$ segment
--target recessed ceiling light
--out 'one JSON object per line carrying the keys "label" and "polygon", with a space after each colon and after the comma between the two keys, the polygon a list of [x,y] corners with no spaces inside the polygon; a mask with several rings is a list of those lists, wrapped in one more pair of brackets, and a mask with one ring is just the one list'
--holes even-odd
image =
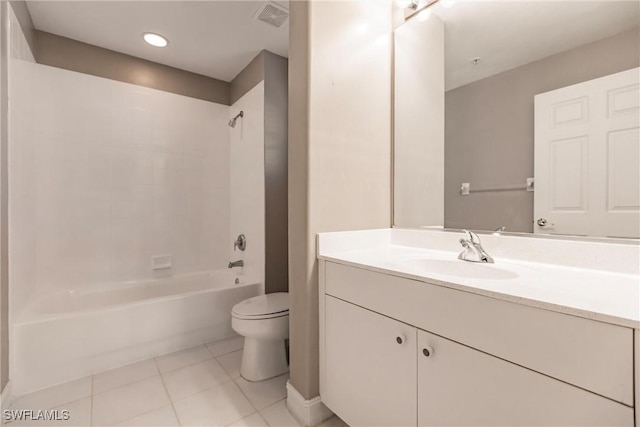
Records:
{"label": "recessed ceiling light", "polygon": [[143,36],[144,40],[149,44],[156,47],[166,47],[168,44],[168,40],[164,37],[158,34],[152,33],[144,33]]}

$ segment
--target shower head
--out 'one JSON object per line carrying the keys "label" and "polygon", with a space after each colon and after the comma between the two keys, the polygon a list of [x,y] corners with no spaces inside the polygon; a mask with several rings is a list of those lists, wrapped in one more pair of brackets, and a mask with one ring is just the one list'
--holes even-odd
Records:
{"label": "shower head", "polygon": [[235,117],[228,122],[228,125],[233,128],[235,128],[236,124],[238,118],[242,118],[244,116],[244,112],[242,111],[240,111]]}

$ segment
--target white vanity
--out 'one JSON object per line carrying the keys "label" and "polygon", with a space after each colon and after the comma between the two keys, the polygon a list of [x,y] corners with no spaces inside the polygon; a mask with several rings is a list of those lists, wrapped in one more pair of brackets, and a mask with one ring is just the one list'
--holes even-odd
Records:
{"label": "white vanity", "polygon": [[380,230],[320,234],[318,239],[320,310],[320,394],[323,402],[350,425],[414,426],[419,425],[600,425],[640,426],[639,415],[640,379],[637,359],[640,354],[640,247],[636,245],[489,235],[481,236],[484,249],[495,258],[495,264],[474,263],[458,260],[460,233],[431,230],[384,229]]}

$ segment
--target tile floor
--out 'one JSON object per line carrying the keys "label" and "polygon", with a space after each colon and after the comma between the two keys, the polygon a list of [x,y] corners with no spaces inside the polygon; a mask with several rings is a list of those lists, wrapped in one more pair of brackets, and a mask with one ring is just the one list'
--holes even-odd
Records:
{"label": "tile floor", "polygon": [[[67,421],[52,422],[36,421],[12,421],[7,424],[13,427],[26,425],[37,426],[61,425],[78,426],[259,426],[283,427],[299,425],[286,408],[286,385],[288,374],[258,383],[252,383],[242,379],[239,372],[242,353],[243,337],[234,337],[136,363],[57,386],[15,399],[9,409],[48,409],[69,410],[71,418]],[[335,416],[325,422],[321,427],[347,427],[340,419]]]}

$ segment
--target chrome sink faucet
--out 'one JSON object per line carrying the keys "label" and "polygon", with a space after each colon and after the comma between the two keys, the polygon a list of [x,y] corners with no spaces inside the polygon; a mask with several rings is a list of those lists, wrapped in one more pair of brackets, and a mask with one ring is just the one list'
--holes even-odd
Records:
{"label": "chrome sink faucet", "polygon": [[472,232],[465,230],[462,231],[466,234],[466,239],[464,238],[460,239],[460,243],[464,249],[459,255],[457,259],[473,262],[494,263],[494,259],[486,253],[481,244],[479,236]]}

